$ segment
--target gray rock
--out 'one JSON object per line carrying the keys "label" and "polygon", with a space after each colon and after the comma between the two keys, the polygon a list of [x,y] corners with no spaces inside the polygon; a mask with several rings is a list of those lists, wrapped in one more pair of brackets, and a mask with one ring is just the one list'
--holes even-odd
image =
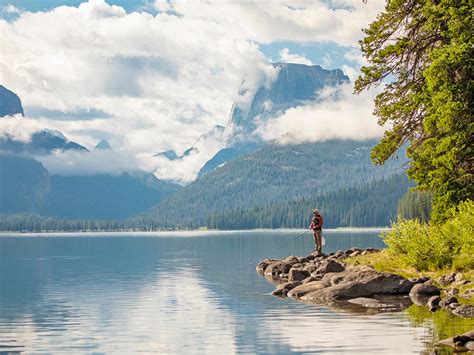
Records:
{"label": "gray rock", "polygon": [[291,282],[287,282],[279,285],[271,294],[275,296],[284,297],[286,297],[288,292],[294,288],[302,284],[301,283],[300,281],[293,281]]}
{"label": "gray rock", "polygon": [[307,294],[302,297],[303,300],[312,301],[325,301],[344,300],[361,297],[370,297],[376,295],[399,295],[408,294],[413,285],[410,281],[400,276],[388,273],[378,272],[370,268],[362,271],[354,269],[346,273],[343,281],[336,285],[316,290]]}
{"label": "gray rock", "polygon": [[308,283],[313,281],[317,281],[317,279],[315,277],[311,276],[310,276],[306,278],[302,281],[303,284]]}
{"label": "gray rock", "polygon": [[446,289],[445,290],[446,294],[449,296],[454,296],[458,294],[459,292],[460,291],[456,288],[454,287],[450,287]]}
{"label": "gray rock", "polygon": [[270,263],[265,269],[264,275],[278,276],[284,273],[288,273],[290,270],[291,266],[288,264],[284,262],[280,261],[276,261],[272,263]]}
{"label": "gray rock", "polygon": [[456,273],[452,272],[454,273],[447,274],[442,276],[438,279],[438,284],[442,286],[446,286],[450,284],[455,281]]}
{"label": "gray rock", "polygon": [[324,274],[322,278],[321,279],[321,283],[326,287],[328,287],[332,285],[331,282],[332,278],[340,273],[332,272],[331,272],[329,273]]}
{"label": "gray rock", "polygon": [[474,306],[464,304],[454,309],[452,312],[455,315],[467,318],[474,318]]}
{"label": "gray rock", "polygon": [[456,281],[451,284],[454,287],[463,286],[471,283],[470,282],[469,280],[459,280],[461,281]]}
{"label": "gray rock", "polygon": [[318,269],[316,271],[317,274],[325,274],[331,272],[341,272],[345,270],[345,269],[344,265],[337,261],[333,260],[327,260],[323,262],[322,262]]}
{"label": "gray rock", "polygon": [[301,281],[310,276],[310,272],[304,269],[298,268],[292,267],[294,268],[291,268],[288,274],[288,281]]}
{"label": "gray rock", "polygon": [[474,351],[474,340],[467,342],[464,346],[467,350],[472,351]]}
{"label": "gray rock", "polygon": [[300,262],[299,258],[295,256],[289,256],[285,258],[282,261],[292,266],[295,264]]}
{"label": "gray rock", "polygon": [[339,284],[344,281],[344,276],[346,276],[342,273],[338,273],[332,277],[330,283],[331,281],[331,286],[334,286]]}
{"label": "gray rock", "polygon": [[470,331],[460,335],[457,335],[453,337],[441,340],[439,343],[440,344],[448,346],[455,348],[455,352],[465,352],[467,348],[468,343],[473,341],[474,339],[474,330]]}
{"label": "gray rock", "polygon": [[468,299],[474,297],[474,289],[471,289],[467,290],[461,294],[460,293],[460,297]]}
{"label": "gray rock", "polygon": [[288,292],[287,296],[289,297],[300,298],[305,295],[320,289],[324,288],[324,285],[319,281],[313,281],[301,285],[296,287],[290,291]]}
{"label": "gray rock", "polygon": [[271,263],[277,262],[280,260],[272,259],[265,259],[257,264],[256,269],[257,272],[262,275],[264,274],[265,270]]}
{"label": "gray rock", "polygon": [[447,308],[450,310],[453,310],[459,307],[460,306],[462,305],[459,303],[452,303],[450,304],[449,304]]}
{"label": "gray rock", "polygon": [[311,258],[315,259],[313,258],[323,257],[327,257],[327,255],[321,252],[317,251],[313,251],[309,256],[308,254],[307,258],[313,257]]}
{"label": "gray rock", "polygon": [[454,296],[449,296],[443,299],[439,302],[439,306],[443,308],[449,308],[449,305],[454,303],[458,303],[458,301],[456,297]]}
{"label": "gray rock", "polygon": [[428,307],[430,311],[435,311],[440,308],[440,306],[439,304],[441,300],[440,296],[433,296],[428,299],[427,306]]}
{"label": "gray rock", "polygon": [[312,263],[314,264],[309,264],[305,266],[304,270],[305,270],[310,273],[310,274],[314,272],[319,268],[319,264],[316,264]]}
{"label": "gray rock", "polygon": [[440,289],[434,286],[425,283],[423,284],[418,284],[414,285],[412,289],[410,291],[410,297],[431,296],[436,295],[440,295]]}
{"label": "gray rock", "polygon": [[422,276],[420,277],[408,279],[415,284],[419,284],[424,283],[430,280],[429,279],[429,278],[425,276]]}

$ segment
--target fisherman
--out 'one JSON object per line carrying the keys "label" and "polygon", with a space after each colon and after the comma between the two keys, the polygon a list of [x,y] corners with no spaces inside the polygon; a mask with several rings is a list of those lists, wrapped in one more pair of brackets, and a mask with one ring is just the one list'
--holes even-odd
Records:
{"label": "fisherman", "polygon": [[323,218],[320,213],[318,209],[314,209],[313,214],[315,216],[313,216],[311,224],[309,228],[313,230],[313,235],[315,246],[317,251],[321,252],[322,250],[322,234]]}

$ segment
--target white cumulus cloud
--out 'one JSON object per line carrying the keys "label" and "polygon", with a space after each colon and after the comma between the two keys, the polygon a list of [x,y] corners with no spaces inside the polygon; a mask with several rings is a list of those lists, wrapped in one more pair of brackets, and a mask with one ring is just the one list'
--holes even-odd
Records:
{"label": "white cumulus cloud", "polygon": [[[182,152],[216,124],[226,125],[233,102],[240,104],[251,101],[255,89],[263,83],[270,83],[276,72],[259,49],[259,44],[280,41],[293,41],[303,43],[330,42],[345,46],[356,46],[362,29],[382,7],[382,3],[371,1],[365,6],[361,0],[315,1],[289,1],[253,2],[157,0],[143,2],[156,9],[157,15],[144,11],[127,13],[122,7],[110,4],[103,0],[90,0],[77,6],[60,6],[48,11],[32,13],[22,9],[12,21],[0,20],[0,36],[2,44],[0,69],[2,84],[17,93],[22,100],[29,125],[61,130],[69,139],[89,147],[105,136],[119,150],[138,158],[169,149]],[[42,109],[65,113],[102,112],[108,117],[93,117],[87,120],[75,118],[60,120],[47,114],[29,115]],[[194,177],[199,168],[197,163],[212,156],[203,156],[184,165],[170,175]],[[308,59],[284,49],[280,54],[281,60],[310,64]],[[164,177],[169,169],[164,167],[157,175]],[[146,168],[154,164],[143,163]],[[17,11],[12,6],[8,11]]]}
{"label": "white cumulus cloud", "polygon": [[385,129],[377,124],[376,118],[372,114],[375,91],[367,92],[357,96],[352,93],[353,89],[351,84],[346,84],[337,89],[324,90],[321,94],[323,101],[318,103],[314,102],[294,108],[289,109],[279,116],[267,121],[263,126],[258,129],[258,133],[266,140],[279,142],[283,144],[320,141],[331,139],[363,139],[380,137]]}
{"label": "white cumulus cloud", "polygon": [[314,64],[310,60],[303,56],[296,54],[294,54],[290,53],[288,48],[283,48],[279,53],[280,56],[279,61],[289,63],[294,63],[308,65],[312,65]]}

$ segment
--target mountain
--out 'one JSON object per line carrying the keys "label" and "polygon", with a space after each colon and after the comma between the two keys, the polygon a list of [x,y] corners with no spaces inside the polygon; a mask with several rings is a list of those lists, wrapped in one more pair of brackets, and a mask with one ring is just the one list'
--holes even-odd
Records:
{"label": "mountain", "polygon": [[176,153],[174,150],[168,150],[166,151],[157,153],[152,156],[157,157],[164,157],[171,161],[173,161],[180,158]]}
{"label": "mountain", "polygon": [[0,84],[0,117],[7,116],[11,116],[17,114],[25,115],[24,113],[20,98],[16,94]]}
{"label": "mountain", "polygon": [[407,162],[405,157],[388,161],[383,167],[374,166],[370,160],[370,149],[376,144],[376,140],[359,141],[349,140],[330,140],[323,142],[287,145],[269,144],[251,153],[233,160],[198,179],[156,206],[149,212],[137,217],[144,223],[166,226],[206,226],[208,216],[217,211],[231,210],[239,207],[250,208],[317,194],[323,194],[364,184],[370,181],[388,177],[403,170],[402,166]]}
{"label": "mountain", "polygon": [[326,228],[343,227],[360,227],[389,226],[390,222],[396,219],[398,203],[410,187],[414,185],[404,173],[398,173],[388,177],[375,180],[359,186],[337,190],[329,193],[314,195],[294,200],[278,202],[273,204],[255,207],[250,209],[240,208],[222,212],[215,212],[208,217],[207,227],[213,229],[242,229],[265,228],[307,228],[310,222],[312,210],[316,207],[320,210],[324,218]]}
{"label": "mountain", "polygon": [[31,212],[38,210],[46,201],[51,188],[50,183],[50,177],[48,172],[41,163],[31,158],[16,155],[4,154],[0,154],[0,213],[8,213]]}
{"label": "mountain", "polygon": [[290,108],[296,107],[311,101],[317,101],[320,96],[319,91],[325,88],[334,87],[349,82],[349,77],[343,73],[341,69],[330,70],[326,70],[318,65],[310,66],[301,64],[283,63],[274,63],[273,66],[277,69],[278,73],[275,80],[269,85],[261,85],[253,96],[250,106],[242,104],[235,105],[232,109],[230,120],[230,124],[237,127],[240,133],[252,134],[258,126],[262,122],[275,117]]}
{"label": "mountain", "polygon": [[103,139],[96,144],[95,149],[106,150],[112,150],[112,148],[108,141]]}
{"label": "mountain", "polygon": [[139,171],[113,174],[66,176],[50,175],[41,163],[32,158],[11,154],[1,153],[0,158],[0,214],[27,213],[39,213],[45,216],[50,216],[66,218],[109,219],[122,219],[144,212],[181,188],[179,185],[159,180],[152,174]]}
{"label": "mountain", "polygon": [[61,132],[56,130],[45,129],[33,133],[29,141],[27,142],[17,140],[7,134],[7,135],[0,137],[0,150],[3,151],[18,153],[27,153],[35,155],[45,155],[50,154],[57,150],[61,151],[72,150],[86,152],[89,150],[81,145],[72,141],[69,141]]}
{"label": "mountain", "polygon": [[179,185],[159,180],[152,174],[141,171],[116,173],[114,174],[82,175],[67,176],[51,175],[51,192],[44,207],[40,212],[44,215],[63,218],[88,219],[123,219],[144,212],[181,188]]}
{"label": "mountain", "polygon": [[301,64],[281,63],[274,63],[273,65],[277,71],[276,77],[270,85],[262,84],[255,92],[250,104],[237,104],[232,107],[230,118],[227,128],[232,133],[227,136],[226,146],[215,154],[200,170],[198,176],[201,177],[230,160],[240,157],[266,144],[255,132],[260,125],[283,114],[287,109],[296,107],[320,100],[320,90],[327,88],[336,88],[341,84],[349,82],[349,78],[340,69],[326,70],[317,65],[311,66]]}
{"label": "mountain", "polygon": [[249,142],[248,144],[227,148],[222,149],[215,154],[210,160],[206,162],[200,170],[198,174],[198,178],[203,176],[219,167],[221,167],[229,161],[244,155],[251,152],[259,147],[260,145],[256,143]]}

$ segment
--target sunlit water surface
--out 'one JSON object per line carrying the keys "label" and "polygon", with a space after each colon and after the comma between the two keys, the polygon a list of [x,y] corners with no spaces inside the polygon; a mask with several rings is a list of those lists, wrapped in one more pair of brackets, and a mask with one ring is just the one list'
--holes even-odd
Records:
{"label": "sunlit water surface", "polygon": [[[51,352],[106,352],[205,353],[211,354],[250,353],[305,353],[309,352],[361,354],[375,353],[399,354],[420,353],[433,338],[429,324],[414,327],[406,312],[371,315],[362,315],[327,307],[304,304],[290,299],[279,299],[268,294],[275,288],[255,272],[256,262],[267,257],[278,258],[289,255],[306,255],[313,249],[310,235],[299,236],[302,231],[251,231],[247,232],[184,233],[159,233],[35,235],[0,235],[0,351]],[[383,243],[375,231],[343,231],[325,231],[326,252],[353,247],[382,247]]]}

